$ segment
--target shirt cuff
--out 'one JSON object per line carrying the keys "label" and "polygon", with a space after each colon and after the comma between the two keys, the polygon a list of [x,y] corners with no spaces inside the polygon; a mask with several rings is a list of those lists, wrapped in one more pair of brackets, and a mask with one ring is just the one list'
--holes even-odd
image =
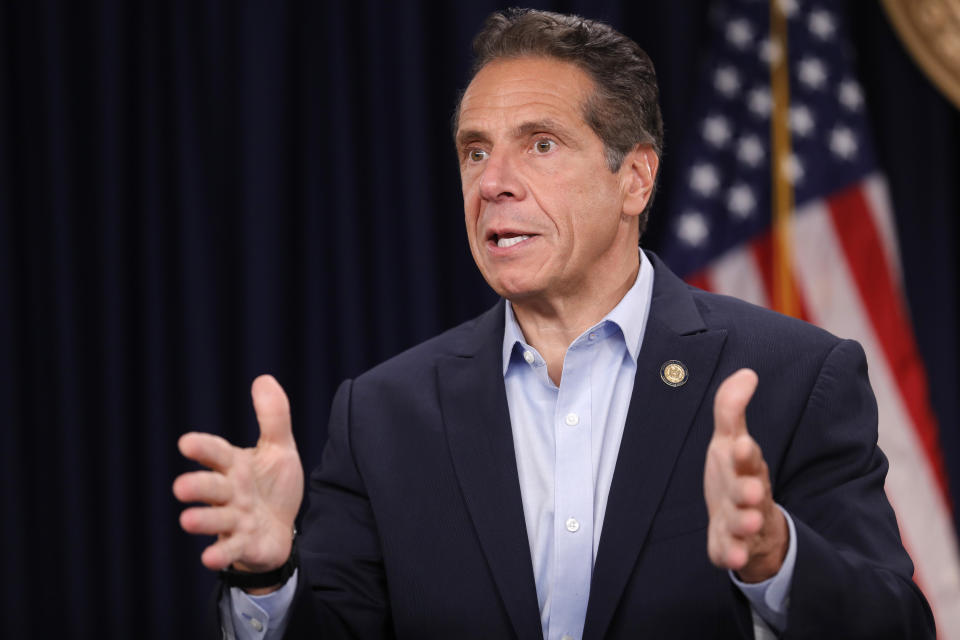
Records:
{"label": "shirt cuff", "polygon": [[739,580],[733,571],[729,571],[730,578],[738,588],[742,591],[761,618],[779,633],[785,629],[789,604],[789,595],[796,558],[796,532],[794,523],[789,513],[777,504],[787,522],[789,539],[787,552],[779,572],[767,580],[757,583],[745,583]]}
{"label": "shirt cuff", "polygon": [[298,570],[297,569],[279,590],[263,595],[251,595],[236,587],[229,588],[229,598],[233,632],[232,640],[267,640],[281,637],[286,625],[287,614],[295,594],[297,585]]}

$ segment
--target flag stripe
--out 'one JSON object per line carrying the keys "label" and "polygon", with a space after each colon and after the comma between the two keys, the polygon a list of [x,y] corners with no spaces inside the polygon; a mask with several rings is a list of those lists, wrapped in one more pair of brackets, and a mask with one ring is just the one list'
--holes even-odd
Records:
{"label": "flag stripe", "polygon": [[868,208],[880,237],[888,268],[898,291],[904,291],[902,271],[902,265],[891,203],[886,181],[881,175],[876,173],[867,177],[863,182],[863,190],[868,204]]}
{"label": "flag stripe", "polygon": [[732,295],[755,304],[765,306],[769,304],[769,299],[751,252],[736,248],[728,252],[712,264],[708,271],[713,290],[728,295]]}
{"label": "flag stripe", "polygon": [[916,566],[918,583],[922,585],[941,630],[953,629],[940,637],[956,638],[960,628],[960,610],[956,594],[960,587],[960,574],[952,520],[922,446],[913,427],[896,379],[895,370],[885,357],[862,297],[827,205],[819,201],[798,212],[795,218],[794,240],[799,284],[817,324],[840,335],[854,336],[861,342],[867,356],[871,382],[878,405],[880,446],[890,459],[897,462],[889,467],[885,486],[888,497],[897,514],[902,536]]}
{"label": "flag stripe", "polygon": [[[764,233],[750,243],[753,255],[757,263],[757,270],[761,276],[766,293],[769,299],[776,299],[774,289],[778,284],[771,275],[772,269],[770,265],[774,263],[773,246],[773,236],[769,233]],[[794,313],[797,317],[806,321],[810,321],[806,303],[797,286],[796,278],[793,265],[791,263],[789,271],[792,306]],[[792,233],[792,229],[785,235],[789,238]],[[792,255],[794,251],[788,251]]]}
{"label": "flag stripe", "polygon": [[713,291],[714,289],[712,286],[706,270],[703,270],[686,278],[685,281],[694,286],[707,291]]}
{"label": "flag stripe", "polygon": [[831,218],[851,268],[860,294],[867,307],[869,318],[892,370],[897,372],[896,381],[907,406],[911,421],[918,434],[945,501],[949,502],[946,475],[938,444],[939,440],[936,422],[929,407],[926,376],[914,342],[912,328],[905,315],[903,301],[890,277],[891,270],[881,249],[882,244],[860,187],[853,187],[828,198]]}

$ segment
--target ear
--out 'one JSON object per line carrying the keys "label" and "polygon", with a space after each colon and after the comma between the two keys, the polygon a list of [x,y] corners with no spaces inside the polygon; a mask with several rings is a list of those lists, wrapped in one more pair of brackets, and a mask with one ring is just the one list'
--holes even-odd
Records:
{"label": "ear", "polygon": [[621,180],[624,198],[623,213],[629,216],[637,216],[644,211],[652,193],[659,165],[659,158],[651,146],[639,144],[627,154],[620,168]]}

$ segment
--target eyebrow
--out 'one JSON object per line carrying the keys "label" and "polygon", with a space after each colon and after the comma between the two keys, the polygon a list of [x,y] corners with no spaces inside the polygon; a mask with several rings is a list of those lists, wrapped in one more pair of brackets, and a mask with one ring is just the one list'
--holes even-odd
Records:
{"label": "eyebrow", "polygon": [[[542,119],[540,120],[523,122],[512,130],[511,135],[514,138],[523,138],[537,132],[555,132],[565,138],[569,137],[568,130],[556,121],[549,119]],[[467,129],[459,132],[456,137],[457,146],[461,147],[468,143],[473,142],[488,143],[491,141],[489,136],[485,131],[474,129]]]}
{"label": "eyebrow", "polygon": [[484,131],[472,129],[474,130],[466,130],[458,132],[456,138],[456,143],[458,148],[462,147],[468,143],[473,142],[489,143],[490,141],[489,137]]}
{"label": "eyebrow", "polygon": [[555,132],[566,137],[567,129],[554,120],[548,119],[525,122],[514,129],[513,133],[514,137],[519,138],[525,137],[537,132]]}

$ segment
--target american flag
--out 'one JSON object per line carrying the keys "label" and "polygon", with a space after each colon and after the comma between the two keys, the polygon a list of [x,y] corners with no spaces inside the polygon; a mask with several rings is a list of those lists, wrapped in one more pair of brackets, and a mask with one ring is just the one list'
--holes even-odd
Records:
{"label": "american flag", "polygon": [[871,145],[863,92],[855,77],[843,17],[837,3],[820,0],[716,0],[710,12],[711,35],[690,133],[682,144],[669,231],[659,251],[670,266],[697,287],[732,295],[800,317],[841,336],[857,339],[866,351],[871,381],[879,406],[879,443],[891,461],[885,490],[897,514],[903,540],[915,564],[915,579],[931,603],[941,638],[960,638],[960,568],[955,530],[934,415],[929,405],[926,374],[916,346],[904,296],[900,259],[891,203]]}

